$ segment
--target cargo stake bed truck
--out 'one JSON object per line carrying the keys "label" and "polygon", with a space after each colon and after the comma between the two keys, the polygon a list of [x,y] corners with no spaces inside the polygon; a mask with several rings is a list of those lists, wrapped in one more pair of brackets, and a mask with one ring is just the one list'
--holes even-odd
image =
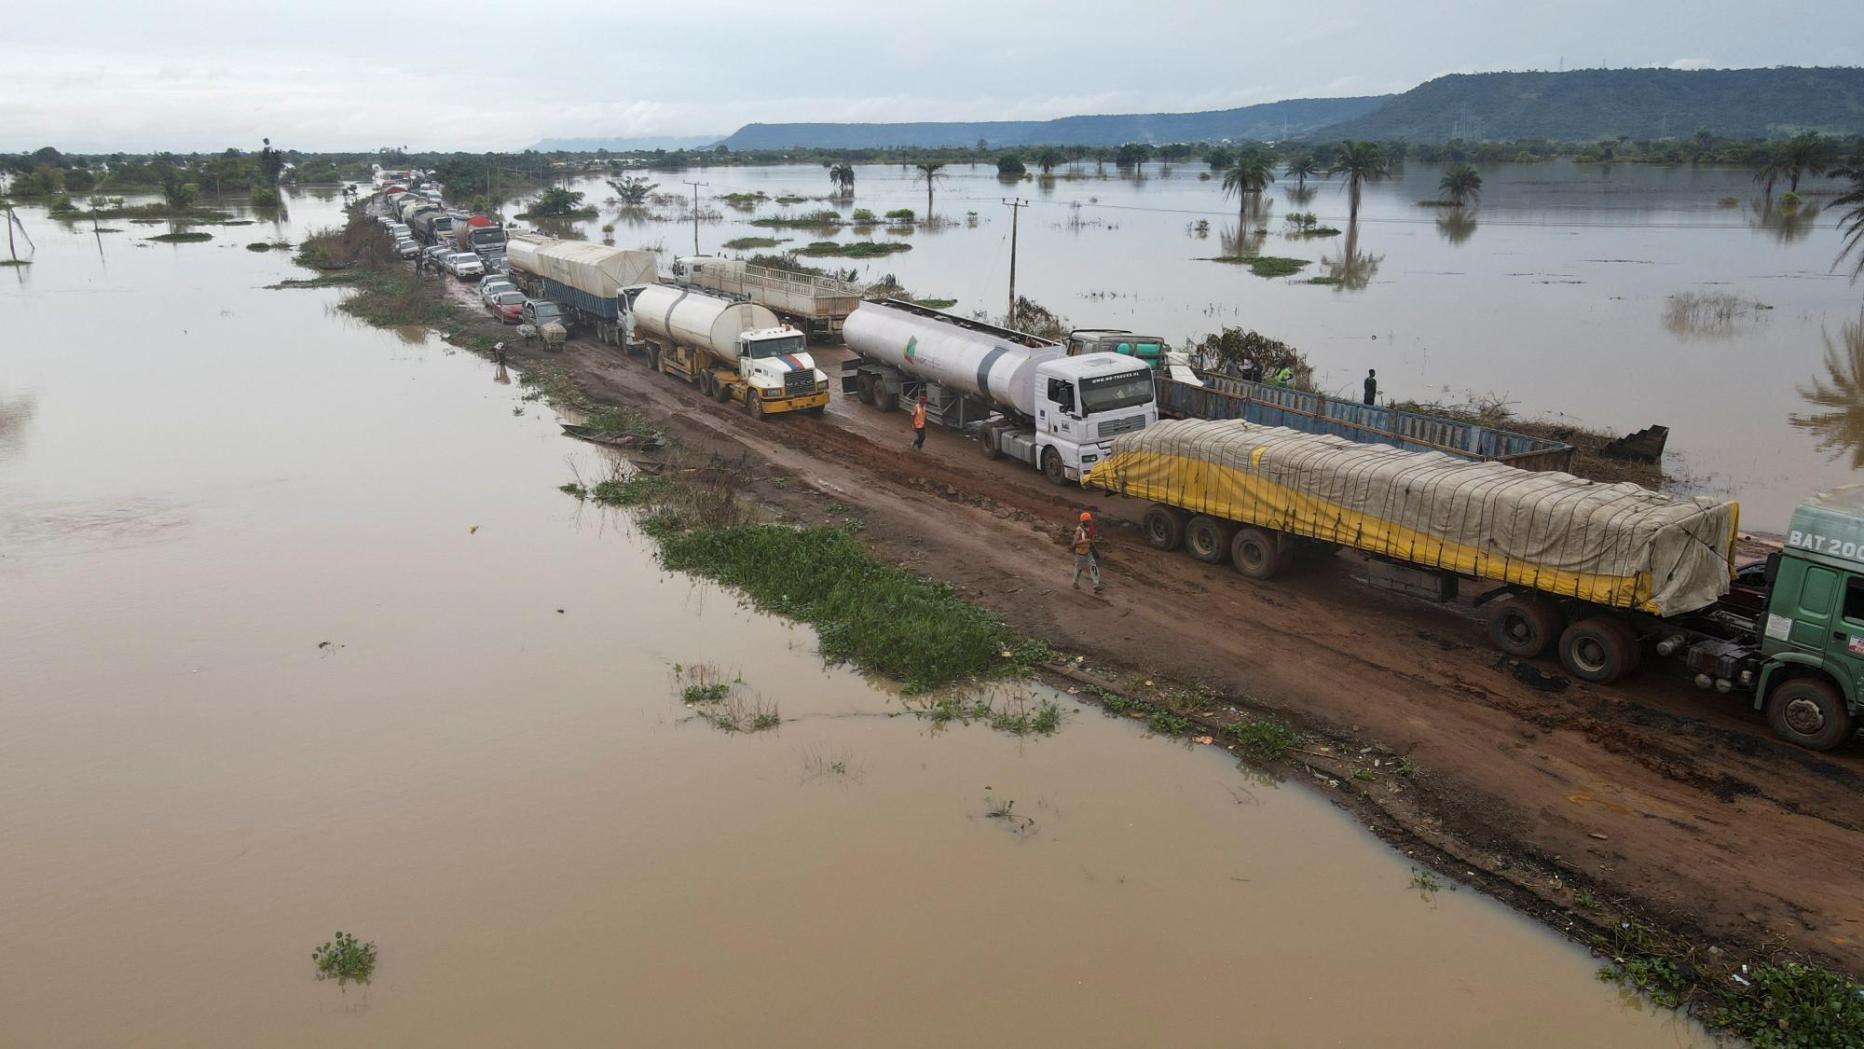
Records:
{"label": "cargo stake bed truck", "polygon": [[987,459],[1009,456],[1039,468],[1056,485],[1075,479],[1109,453],[1115,435],[1141,430],[1156,420],[1152,372],[1141,359],[1113,352],[1092,352],[1070,357],[1060,343],[936,311],[908,302],[890,299],[864,302],[847,318],[843,338],[856,355],[843,363],[841,390],[885,411],[911,406],[922,391],[927,397],[928,421],[973,435]]}
{"label": "cargo stake bed truck", "polygon": [[689,256],[675,259],[672,275],[680,281],[755,302],[802,329],[812,343],[840,341],[845,318],[859,305],[865,290],[860,285],[837,279],[756,265],[737,260],[705,256]]}
{"label": "cargo stake bed truck", "polygon": [[768,308],[709,291],[680,285],[656,284],[624,289],[619,301],[624,329],[632,328],[637,347],[654,369],[698,385],[703,392],[720,401],[735,401],[758,418],[798,410],[821,414],[830,400],[827,379],[804,350],[804,333],[780,323]]}
{"label": "cargo stake bed truck", "polygon": [[656,256],[650,252],[618,249],[580,241],[560,240],[519,233],[508,240],[509,275],[519,289],[534,298],[546,298],[561,306],[567,320],[592,326],[599,340],[616,347],[624,344],[620,306],[622,289],[656,282]]}
{"label": "cargo stake bed truck", "polygon": [[1849,740],[1864,705],[1864,485],[1839,489],[1803,503],[1794,514],[1785,549],[1731,587],[1738,509],[1735,503],[1661,495],[1630,484],[1600,484],[1558,472],[1536,472],[1232,421],[1173,420],[1117,440],[1112,455],[1089,472],[1086,484],[1152,502],[1141,523],[1147,541],[1161,550],[1182,548],[1206,564],[1230,561],[1244,576],[1268,580],[1307,553],[1327,554],[1346,546],[1366,554],[1370,582],[1442,602],[1455,598],[1462,583],[1476,583],[1493,645],[1523,660],[1555,651],[1570,674],[1592,683],[1609,683],[1636,669],[1646,649],[1682,661],[1702,689],[1750,691],[1777,736],[1809,749],[1828,750]]}

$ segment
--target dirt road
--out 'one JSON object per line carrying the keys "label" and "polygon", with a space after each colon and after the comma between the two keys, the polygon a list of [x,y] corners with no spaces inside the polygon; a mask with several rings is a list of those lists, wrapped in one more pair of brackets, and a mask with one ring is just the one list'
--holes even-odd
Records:
{"label": "dirt road", "polygon": [[[1703,693],[1653,667],[1617,687],[1568,681],[1555,663],[1517,664],[1492,651],[1472,614],[1387,596],[1364,585],[1362,561],[1344,553],[1267,584],[1146,546],[1135,528],[1143,505],[1104,493],[1053,486],[1022,464],[985,461],[973,442],[935,430],[915,454],[905,418],[838,397],[826,416],[756,421],[589,339],[549,358],[568,367],[592,396],[641,409],[691,447],[747,452],[787,477],[760,485],[759,496],[804,520],[820,520],[832,502],[852,507],[866,520],[863,539],[880,555],[950,582],[1030,635],[1111,668],[1117,680],[1163,677],[1206,684],[1232,705],[1273,711],[1325,740],[1303,760],[1342,802],[1392,841],[1566,929],[1608,929],[1623,904],[1694,944],[1763,955],[1785,948],[1856,976],[1864,973],[1864,814],[1864,753],[1857,747],[1819,756],[1777,743],[1742,697]],[[1105,595],[1072,591],[1064,537],[1082,507],[1095,508],[1104,529]],[[1350,759],[1363,748],[1404,758],[1416,775],[1353,779]],[[820,363],[834,378],[840,353],[829,349]],[[515,364],[542,356],[518,349]]]}

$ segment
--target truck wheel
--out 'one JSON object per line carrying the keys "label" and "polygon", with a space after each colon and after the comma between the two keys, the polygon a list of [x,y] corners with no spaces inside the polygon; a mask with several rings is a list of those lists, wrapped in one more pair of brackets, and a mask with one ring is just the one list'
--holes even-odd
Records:
{"label": "truck wheel", "polygon": [[1042,458],[1042,468],[1045,475],[1051,482],[1057,485],[1065,485],[1068,480],[1062,458],[1054,448],[1050,447],[1044,450]]}
{"label": "truck wheel", "polygon": [[716,375],[712,375],[713,395],[720,403],[727,403],[731,400],[732,394],[731,384],[719,380]]}
{"label": "truck wheel", "polygon": [[1825,751],[1838,747],[1851,737],[1854,725],[1841,694],[1830,682],[1817,677],[1794,677],[1774,688],[1766,703],[1768,723],[1779,738],[1810,750]]}
{"label": "truck wheel", "polygon": [[873,407],[876,400],[873,375],[865,373],[858,373],[856,379],[856,392],[858,399],[863,403]]}
{"label": "truck wheel", "polygon": [[703,396],[712,397],[716,393],[714,376],[709,370],[700,372],[697,383]]}
{"label": "truck wheel", "polygon": [[979,428],[978,441],[982,456],[987,460],[998,460],[1002,454],[998,441],[998,430],[995,426],[987,424]]}
{"label": "truck wheel", "polygon": [[759,399],[755,390],[746,389],[744,405],[748,414],[757,419],[764,420],[768,418]]}
{"label": "truck wheel", "polygon": [[1501,652],[1519,659],[1534,659],[1545,655],[1561,637],[1561,620],[1557,608],[1542,599],[1509,594],[1492,602],[1488,608],[1487,624],[1490,643]]}
{"label": "truck wheel", "polygon": [[1152,504],[1146,511],[1142,519],[1142,530],[1149,544],[1155,548],[1166,551],[1176,550],[1183,543],[1186,519],[1184,512],[1161,504]]}
{"label": "truck wheel", "polygon": [[1237,531],[1231,542],[1231,561],[1239,572],[1249,578],[1257,580],[1268,580],[1279,574],[1283,566],[1278,537],[1271,533],[1260,529],[1246,527]]}
{"label": "truck wheel", "polygon": [[1582,619],[1568,626],[1560,636],[1559,654],[1562,665],[1575,676],[1590,683],[1607,684],[1624,676],[1634,664],[1634,645],[1628,643],[1628,633],[1608,617],[1595,616]]}
{"label": "truck wheel", "polygon": [[880,377],[876,376],[873,383],[874,395],[873,405],[880,411],[890,413],[899,410],[899,398],[897,394],[890,393],[887,389],[884,382]]}
{"label": "truck wheel", "polygon": [[650,344],[645,349],[645,355],[649,367],[656,371],[660,371],[660,352],[658,347]]}
{"label": "truck wheel", "polygon": [[1227,522],[1201,514],[1191,517],[1184,527],[1184,547],[1193,558],[1208,564],[1219,564],[1230,557],[1234,526]]}

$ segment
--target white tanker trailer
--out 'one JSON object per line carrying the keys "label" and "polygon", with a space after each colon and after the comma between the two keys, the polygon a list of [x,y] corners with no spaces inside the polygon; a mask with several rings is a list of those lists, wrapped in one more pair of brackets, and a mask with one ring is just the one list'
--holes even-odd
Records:
{"label": "white tanker trailer", "polygon": [[757,417],[799,410],[821,413],[829,402],[828,380],[804,350],[804,333],[783,323],[765,306],[682,285],[655,284],[623,289],[619,296],[623,329],[633,331],[630,349],[638,348],[656,370],[685,379],[722,402],[736,401]]}
{"label": "white tanker trailer", "polygon": [[921,392],[927,396],[928,421],[975,435],[985,458],[1013,457],[1040,469],[1056,484],[1079,479],[1084,471],[1110,454],[1114,436],[1149,427],[1157,419],[1151,368],[1138,358],[1113,352],[1090,352],[1071,357],[1060,343],[944,313],[902,300],[863,301],[845,320],[842,338],[855,355],[843,363],[841,390],[883,410],[910,409]]}

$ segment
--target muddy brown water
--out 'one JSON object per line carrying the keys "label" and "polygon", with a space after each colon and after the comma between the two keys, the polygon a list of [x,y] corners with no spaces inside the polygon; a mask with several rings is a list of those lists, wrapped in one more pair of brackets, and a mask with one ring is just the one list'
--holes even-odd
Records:
{"label": "muddy brown water", "polygon": [[[657,174],[663,192],[684,176],[709,182],[698,247],[712,253],[734,237],[776,236],[786,251],[818,241],[899,241],[913,250],[876,260],[811,259],[820,266],[855,269],[866,280],[891,272],[917,295],[956,298],[955,312],[1005,312],[1011,231],[1006,196],[1028,199],[1018,230],[1017,290],[1084,327],[1137,328],[1180,343],[1230,324],[1259,330],[1307,352],[1319,387],[1357,399],[1367,368],[1377,369],[1385,397],[1462,404],[1501,400],[1517,413],[1624,433],[1655,423],[1671,427],[1667,472],[1684,490],[1740,499],[1747,527],[1779,531],[1799,499],[1864,477],[1864,403],[1833,413],[1819,389],[1855,392],[1864,377],[1864,354],[1842,334],[1859,323],[1864,287],[1832,267],[1841,241],[1828,205],[1841,183],[1807,178],[1796,211],[1764,203],[1748,170],[1553,163],[1484,165],[1480,202],[1460,213],[1418,205],[1437,196],[1443,166],[1412,161],[1396,178],[1367,185],[1356,229],[1339,181],[1275,182],[1254,251],[1308,262],[1290,278],[1264,279],[1242,267],[1203,260],[1237,251],[1237,207],[1202,163],[1144,166],[1142,179],[1084,162],[1054,179],[1001,183],[989,165],[949,167],[933,199],[941,228],[869,231],[753,228],[751,219],[832,210],[927,209],[924,187],[898,166],[862,165],[851,201],[825,200],[832,187],[820,166],[710,168],[696,175]],[[600,217],[566,227],[595,241],[613,221],[615,245],[691,253],[695,234],[681,203],[667,203],[645,221],[602,204]],[[1292,239],[1285,216],[1310,211],[1340,236]],[[719,194],[762,191],[771,199],[751,212],[725,206]],[[601,180],[576,182],[594,204],[614,196]],[[780,207],[782,194],[813,198]]]}
{"label": "muddy brown water", "polygon": [[[726,591],[661,571],[625,518],[581,507],[553,489],[596,454],[559,436],[554,415],[477,358],[358,325],[329,310],[338,293],[264,290],[290,263],[241,249],[243,231],[176,247],[44,228],[30,273],[0,276],[0,667],[0,1008],[7,1046],[980,1045],[1170,1045],[1689,1046],[1705,1042],[1695,1026],[1596,981],[1594,958],[1471,891],[1415,889],[1412,866],[1302,784],[1270,784],[1240,772],[1222,750],[1161,740],[1056,693],[1068,712],[1056,737],[1018,741],[980,725],[931,727],[883,684],[819,664],[811,631],[746,610]],[[696,719],[678,699],[674,666],[714,663],[783,715],[776,731],[728,735]],[[340,928],[380,945],[376,981],[346,990],[314,980],[310,950]],[[333,205],[300,198],[284,235],[330,220]]]}

